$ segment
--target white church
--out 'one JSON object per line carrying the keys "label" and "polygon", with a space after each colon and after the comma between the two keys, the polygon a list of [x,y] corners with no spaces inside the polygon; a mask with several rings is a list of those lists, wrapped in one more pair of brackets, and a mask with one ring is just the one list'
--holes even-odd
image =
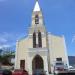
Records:
{"label": "white church", "polygon": [[54,66],[54,64],[55,62],[60,60],[61,61],[65,63],[63,64],[69,65],[68,62],[68,58],[66,45],[64,36],[62,35],[63,36],[58,36],[54,35],[51,33],[47,32],[44,24],[43,15],[40,7],[38,1],[36,1],[35,6],[32,13],[32,17],[31,26],[29,27],[28,36],[22,39],[17,41],[16,48],[16,56],[15,65],[15,69],[24,69],[28,71],[29,75],[31,75],[38,70],[39,71],[43,71],[47,73],[45,74],[49,74],[49,72],[53,72]]}

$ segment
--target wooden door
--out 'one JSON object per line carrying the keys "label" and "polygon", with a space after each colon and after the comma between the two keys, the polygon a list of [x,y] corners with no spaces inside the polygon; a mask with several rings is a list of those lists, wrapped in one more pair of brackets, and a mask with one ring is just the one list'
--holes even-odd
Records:
{"label": "wooden door", "polygon": [[25,69],[25,60],[20,60],[20,69]]}

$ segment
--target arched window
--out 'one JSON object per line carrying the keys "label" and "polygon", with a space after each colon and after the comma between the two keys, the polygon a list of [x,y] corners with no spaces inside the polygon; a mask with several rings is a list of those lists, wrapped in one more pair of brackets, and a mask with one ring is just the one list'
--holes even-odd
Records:
{"label": "arched window", "polygon": [[39,24],[39,16],[37,15],[35,15],[35,24]]}
{"label": "arched window", "polygon": [[42,47],[42,41],[41,32],[38,32],[38,46],[41,47]]}
{"label": "arched window", "polygon": [[34,31],[33,36],[33,48],[36,48],[36,33]]}

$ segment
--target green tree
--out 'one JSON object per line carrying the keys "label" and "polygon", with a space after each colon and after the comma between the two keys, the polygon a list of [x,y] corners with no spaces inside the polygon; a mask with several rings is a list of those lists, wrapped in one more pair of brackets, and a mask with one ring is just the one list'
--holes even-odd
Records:
{"label": "green tree", "polygon": [[[0,50],[1,53],[0,54],[0,63],[2,63],[4,65],[12,65],[11,60],[12,57],[14,56],[15,57],[14,53],[16,52],[10,50],[10,49],[6,50]],[[2,52],[2,51],[3,51],[3,55]]]}
{"label": "green tree", "polygon": [[3,50],[1,48],[0,51],[0,57],[2,54]]}

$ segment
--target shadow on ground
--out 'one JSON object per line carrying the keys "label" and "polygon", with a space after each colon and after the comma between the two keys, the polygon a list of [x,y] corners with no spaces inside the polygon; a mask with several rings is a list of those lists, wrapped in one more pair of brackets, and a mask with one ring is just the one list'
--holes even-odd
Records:
{"label": "shadow on ground", "polygon": [[74,73],[61,73],[57,75],[75,75],[75,71]]}

